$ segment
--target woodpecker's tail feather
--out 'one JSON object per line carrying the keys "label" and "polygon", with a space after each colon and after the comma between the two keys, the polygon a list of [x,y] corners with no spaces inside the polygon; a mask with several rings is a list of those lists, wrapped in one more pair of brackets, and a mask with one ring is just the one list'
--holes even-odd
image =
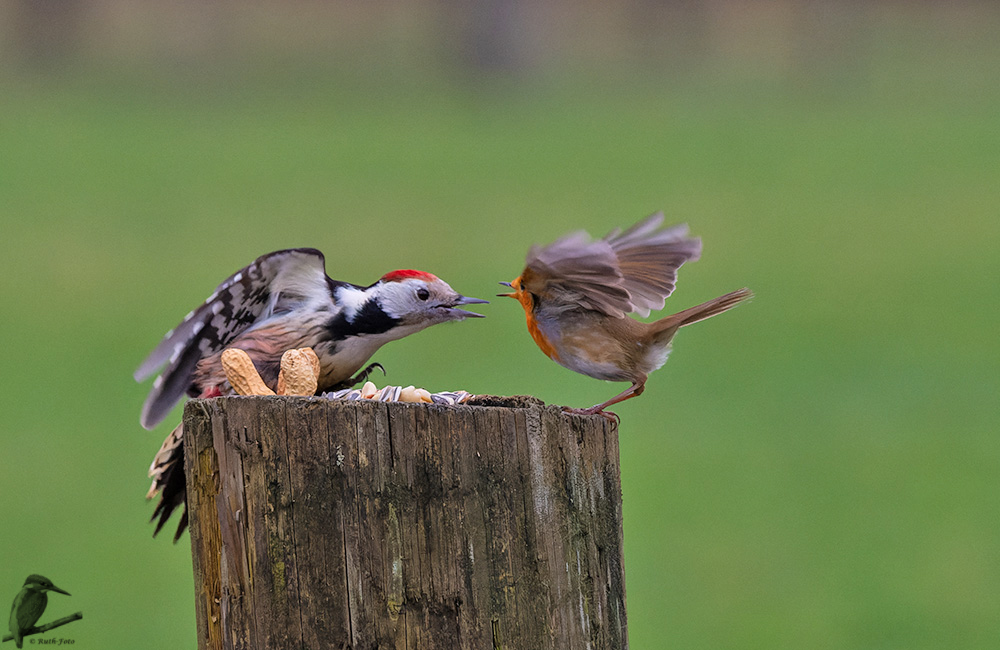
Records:
{"label": "woodpecker's tail feather", "polygon": [[156,506],[150,521],[156,523],[154,537],[158,534],[175,510],[183,504],[184,509],[173,539],[174,543],[178,541],[188,524],[186,500],[186,488],[184,470],[183,425],[179,424],[165,440],[149,469],[149,473],[152,483],[146,498],[151,499],[160,493],[160,499]]}
{"label": "woodpecker's tail feather", "polygon": [[724,312],[753,296],[752,292],[747,288],[742,288],[696,306],[684,310],[655,322],[653,326],[660,332],[674,331],[678,328],[701,321]]}

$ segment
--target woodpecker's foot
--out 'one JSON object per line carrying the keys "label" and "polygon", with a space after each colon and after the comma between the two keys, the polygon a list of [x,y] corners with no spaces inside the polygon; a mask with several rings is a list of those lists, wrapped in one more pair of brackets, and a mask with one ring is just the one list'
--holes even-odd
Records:
{"label": "woodpecker's foot", "polygon": [[370,374],[377,368],[382,371],[384,377],[386,376],[386,372],[384,368],[380,363],[375,362],[370,364],[355,376],[342,383],[346,385],[345,387],[352,387],[367,380]]}
{"label": "woodpecker's foot", "polygon": [[599,415],[616,424],[620,424],[620,417],[615,413],[594,407],[583,409],[568,407],[563,406],[561,410],[565,413],[579,415]]}

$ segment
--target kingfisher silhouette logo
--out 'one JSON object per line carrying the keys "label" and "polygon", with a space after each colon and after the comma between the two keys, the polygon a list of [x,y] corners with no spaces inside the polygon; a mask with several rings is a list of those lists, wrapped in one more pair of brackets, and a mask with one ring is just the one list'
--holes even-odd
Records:
{"label": "kingfisher silhouette logo", "polygon": [[[36,624],[44,613],[48,602],[48,593],[53,592],[70,597],[70,593],[55,586],[52,581],[38,574],[33,574],[28,576],[20,592],[15,596],[11,609],[9,621],[10,634],[3,637],[2,641],[14,640],[17,648],[23,648],[24,637],[40,634],[82,618],[82,611],[37,627]],[[39,638],[30,640],[30,644],[51,644],[55,645],[72,644],[74,640],[65,638]]]}

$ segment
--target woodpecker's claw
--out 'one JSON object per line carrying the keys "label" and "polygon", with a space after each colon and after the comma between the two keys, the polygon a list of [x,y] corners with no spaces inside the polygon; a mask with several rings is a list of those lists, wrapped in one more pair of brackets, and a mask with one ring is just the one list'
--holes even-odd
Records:
{"label": "woodpecker's claw", "polygon": [[347,389],[366,381],[369,376],[376,367],[382,371],[384,376],[387,374],[385,369],[379,362],[373,362],[359,372],[353,377],[346,379],[330,388],[329,391],[333,391]]}
{"label": "woodpecker's claw", "polygon": [[354,377],[348,380],[352,386],[362,382],[366,381],[370,374],[377,368],[382,371],[384,377],[387,375],[386,371],[382,365],[377,362],[373,362],[361,371]]}

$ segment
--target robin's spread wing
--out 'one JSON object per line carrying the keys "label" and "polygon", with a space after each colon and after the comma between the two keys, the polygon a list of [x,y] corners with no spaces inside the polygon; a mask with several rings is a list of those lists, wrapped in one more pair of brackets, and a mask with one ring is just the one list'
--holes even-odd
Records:
{"label": "robin's spread wing", "polygon": [[675,286],[677,271],[684,262],[697,260],[701,251],[701,239],[688,237],[686,224],[660,230],[664,217],[662,213],[655,213],[625,231],[615,230],[602,239],[594,241],[583,231],[572,233],[545,247],[532,247],[527,258],[527,267],[522,275],[522,285],[532,293],[619,317],[631,312],[646,316],[653,310],[661,310]]}
{"label": "robin's spread wing", "polygon": [[161,421],[190,386],[192,375],[199,360],[222,349],[239,335],[270,315],[287,310],[305,302],[331,300],[323,254],[314,249],[303,248],[278,251],[264,255],[223,282],[202,305],[187,315],[177,327],[169,332],[133,375],[139,382],[154,373],[160,365],[168,364],[155,381],[143,407],[141,422],[144,427],[151,428]]}
{"label": "robin's spread wing", "polygon": [[700,239],[688,237],[688,228],[685,223],[659,231],[665,216],[661,212],[650,216],[622,233],[613,232],[604,238],[611,246],[615,252],[623,279],[623,287],[629,292],[634,311],[644,317],[650,312],[663,309],[667,297],[674,291],[678,270],[686,261],[696,261],[700,256],[702,245]]}

